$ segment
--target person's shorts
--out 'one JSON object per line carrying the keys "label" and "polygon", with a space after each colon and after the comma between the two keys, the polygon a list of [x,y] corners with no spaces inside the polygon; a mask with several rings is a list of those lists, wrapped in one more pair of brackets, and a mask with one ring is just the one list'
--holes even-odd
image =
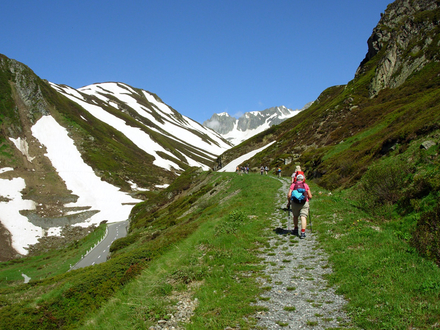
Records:
{"label": "person's shorts", "polygon": [[297,204],[292,202],[291,204],[291,208],[293,215],[293,216],[300,217],[308,217],[309,207],[309,203],[308,201],[304,204]]}

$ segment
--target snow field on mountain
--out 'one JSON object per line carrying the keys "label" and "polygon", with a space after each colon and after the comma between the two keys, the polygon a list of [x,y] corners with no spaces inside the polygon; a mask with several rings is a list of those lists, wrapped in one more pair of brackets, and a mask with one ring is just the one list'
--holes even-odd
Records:
{"label": "snow field on mountain", "polygon": [[100,212],[90,218],[87,226],[93,223],[98,224],[105,219],[111,222],[123,221],[127,219],[133,205],[123,205],[123,203],[137,203],[141,201],[133,198],[116,187],[104,181],[94,173],[93,169],[83,161],[81,155],[70,138],[66,129],[58,124],[52,116],[43,116],[32,128],[32,133],[47,150],[46,156],[50,159],[60,177],[64,180],[67,187],[75,195],[79,196],[78,200],[74,203],[67,204],[66,207],[79,207],[90,206],[92,210],[99,210]]}
{"label": "snow field on mountain", "polygon": [[[38,242],[38,237],[42,236],[43,232],[42,228],[36,226],[29,222],[27,218],[16,211],[19,210],[31,210],[35,209],[35,202],[28,200],[23,200],[20,191],[25,188],[25,181],[21,178],[13,178],[12,180],[0,179],[0,196],[7,199],[7,201],[0,201],[0,219],[3,226],[11,233],[12,239],[12,246],[19,254],[26,254],[28,253],[25,247]],[[11,168],[3,168],[1,173],[14,170]]]}
{"label": "snow field on mountain", "polygon": [[219,170],[217,171],[220,172],[234,172],[236,171],[236,167],[240,165],[245,161],[256,155],[258,153],[275,143],[277,141],[274,141],[266,145],[261,148],[254,150],[239,157],[235,159]]}
{"label": "snow field on mountain", "polygon": [[[125,84],[110,83],[87,86],[79,90],[50,83],[53,88],[84,108],[93,116],[118,130],[145,152],[155,157],[154,165],[170,170],[182,170],[182,168],[172,161],[160,157],[156,152],[163,152],[175,160],[176,156],[151,139],[149,135],[139,128],[127,125],[125,121],[103,110],[96,101],[87,102],[83,94],[93,95],[115,108],[119,108],[118,104],[107,96],[112,95],[158,126],[149,128],[174,140],[194,148],[194,154],[210,161],[230,147],[219,135],[185,116],[180,116],[166,105],[156,100],[154,96],[144,91],[143,94],[162,118],[163,122],[158,121],[149,109],[138,103],[135,96],[140,94]],[[127,219],[134,204],[141,202],[120,191],[117,187],[103,181],[96,176],[92,168],[85,164],[79,152],[63,127],[58,124],[52,116],[43,116],[32,128],[32,133],[47,150],[47,156],[69,190],[79,198],[76,202],[64,205],[64,207],[79,207],[99,212],[77,226],[88,226],[99,223],[104,220],[111,222],[123,221]],[[10,180],[0,179],[0,217],[1,222],[11,234],[12,246],[18,253],[26,255],[28,246],[38,243],[38,239],[46,234],[50,236],[60,235],[61,227],[53,227],[47,230],[32,224],[26,216],[19,214],[23,210],[36,210],[35,201],[24,200],[21,191],[26,188],[25,179],[16,177]],[[17,137],[17,139],[10,139],[30,163],[34,160],[29,154],[27,141]],[[183,154],[189,166],[201,167],[206,171],[209,167]],[[208,135],[213,141],[204,141],[198,134]],[[0,174],[14,170],[11,168],[2,168]],[[133,190],[144,190],[130,182]],[[166,188],[168,185],[158,185],[157,188]],[[77,212],[72,212],[63,215],[71,215]]]}
{"label": "snow field on mountain", "polygon": [[[263,111],[255,111],[247,112],[240,118],[235,120],[233,128],[228,132],[220,135],[224,138],[230,142],[235,146],[248,139],[268,129],[273,125],[273,121],[277,119],[280,120],[284,120],[292,117],[296,115],[309,105],[306,105],[303,109],[299,110],[292,110],[288,109],[284,106],[278,107],[278,111],[268,116],[267,113],[268,109]],[[256,127],[252,129],[250,128],[243,130],[243,128],[239,126],[240,122],[243,118],[247,119],[251,119],[258,118],[257,120],[261,121],[264,120],[264,121]],[[217,116],[224,117],[231,117],[228,113],[224,112],[217,114]],[[214,129],[215,124],[213,123],[211,119],[207,126]],[[222,125],[219,122],[218,125]]]}
{"label": "snow field on mountain", "polygon": [[[66,207],[87,207],[92,211],[100,211],[84,222],[76,225],[83,226],[88,226],[99,223],[104,220],[111,222],[117,222],[127,220],[133,205],[142,201],[133,198],[116,187],[100,179],[94,172],[92,168],[85,164],[74,144],[67,134],[67,130],[58,124],[52,116],[43,116],[32,128],[32,133],[47,150],[46,156],[50,159],[60,177],[64,180],[67,187],[73,194],[78,196],[78,201],[64,205]],[[11,180],[0,179],[0,195],[8,201],[0,202],[0,221],[11,234],[13,248],[21,254],[26,255],[28,246],[37,243],[39,238],[47,233],[49,236],[60,235],[61,228],[55,227],[46,230],[34,225],[24,216],[18,212],[22,210],[32,210],[36,208],[35,202],[22,199],[21,191],[26,187],[24,178],[15,178]],[[12,168],[2,168],[0,173],[14,170]],[[14,141],[15,145],[26,146],[20,141]],[[18,148],[24,153],[27,148]],[[73,214],[76,212],[70,212],[65,215]]]}
{"label": "snow field on mountain", "polygon": [[235,121],[233,129],[229,132],[223,135],[223,137],[232,143],[232,144],[237,145],[253,136],[262,132],[269,128],[270,128],[270,126],[267,122],[264,124],[255,129],[252,129],[243,131],[238,129],[238,121]]}
{"label": "snow field on mountain", "polygon": [[[129,139],[141,149],[155,157],[153,164],[160,167],[170,170],[174,167],[175,168],[181,170],[176,164],[168,160],[162,158],[157,154],[158,150],[174,158],[175,156],[153,140],[144,132],[139,128],[129,126],[122,120],[112,115],[98,106],[85,102],[81,94],[70,88],[63,88],[62,91],[68,90],[70,93],[62,93],[67,97],[81,106],[88,111],[95,117],[113,127],[121,132]],[[51,85],[59,91],[60,87],[56,85]],[[75,92],[79,96],[74,96]]]}
{"label": "snow field on mountain", "polygon": [[[184,116],[177,119],[174,112],[165,104],[156,100],[154,96],[145,91],[142,91],[148,102],[150,102],[161,115],[164,121],[163,123],[159,122],[150,112],[151,110],[146,108],[138,103],[137,100],[129,93],[136,94],[138,93],[125,84],[107,83],[102,83],[83,87],[78,90],[87,94],[96,96],[107,103],[111,103],[111,100],[101,93],[110,93],[144,117],[155,123],[158,126],[164,130],[162,131],[152,127],[149,128],[163,135],[165,131],[166,136],[187,145],[196,147],[211,154],[215,155],[209,160],[213,160],[218,155],[219,155],[231,147],[226,144],[219,138],[215,132],[209,131],[204,127],[198,123]],[[204,134],[208,134],[219,145],[208,143],[201,138],[189,131],[194,130]],[[192,166],[201,166],[207,169],[206,165],[195,163],[196,165],[189,164]]]}

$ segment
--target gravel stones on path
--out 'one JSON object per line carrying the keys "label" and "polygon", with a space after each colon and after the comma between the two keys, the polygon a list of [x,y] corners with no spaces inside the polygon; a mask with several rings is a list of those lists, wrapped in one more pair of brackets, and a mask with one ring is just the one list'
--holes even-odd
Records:
{"label": "gravel stones on path", "polygon": [[[324,275],[331,273],[331,268],[328,263],[327,255],[319,246],[314,234],[307,228],[307,237],[302,239],[287,232],[287,212],[283,209],[286,205],[286,196],[289,186],[287,180],[281,180],[283,185],[279,192],[278,204],[276,210],[272,216],[272,223],[273,237],[269,239],[270,248],[265,248],[261,255],[264,259],[265,271],[265,276],[259,278],[262,287],[267,289],[256,304],[268,308],[256,315],[258,329],[327,329],[331,328],[346,329],[353,328],[348,317],[342,309],[346,302],[342,296],[335,294],[335,288],[329,287]],[[313,201],[310,207],[313,208]]]}

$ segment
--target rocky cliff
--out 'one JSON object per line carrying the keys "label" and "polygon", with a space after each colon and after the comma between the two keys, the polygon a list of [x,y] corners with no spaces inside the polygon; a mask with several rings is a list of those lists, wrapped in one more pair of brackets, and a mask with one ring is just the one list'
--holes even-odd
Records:
{"label": "rocky cliff", "polygon": [[414,73],[420,70],[429,63],[440,59],[438,51],[440,44],[439,32],[440,14],[440,2],[435,0],[398,0],[388,6],[368,41],[368,51],[356,73],[357,77],[364,73],[366,64],[374,58],[379,52],[377,67],[369,88],[370,97],[376,96],[382,90],[386,88],[395,88],[400,86]]}

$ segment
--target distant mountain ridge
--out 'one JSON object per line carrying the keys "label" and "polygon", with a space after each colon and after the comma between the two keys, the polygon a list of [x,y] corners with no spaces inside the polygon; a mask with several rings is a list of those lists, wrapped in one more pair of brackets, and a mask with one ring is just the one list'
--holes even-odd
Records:
{"label": "distant mountain ridge", "polygon": [[309,102],[301,109],[294,110],[281,106],[273,107],[260,111],[247,112],[238,118],[232,117],[226,112],[215,114],[208,120],[204,121],[203,125],[212,129],[221,135],[233,144],[237,145],[255,135],[264,131],[274,125],[280,124],[281,122],[294,116],[300,112],[308,108],[314,102]]}

